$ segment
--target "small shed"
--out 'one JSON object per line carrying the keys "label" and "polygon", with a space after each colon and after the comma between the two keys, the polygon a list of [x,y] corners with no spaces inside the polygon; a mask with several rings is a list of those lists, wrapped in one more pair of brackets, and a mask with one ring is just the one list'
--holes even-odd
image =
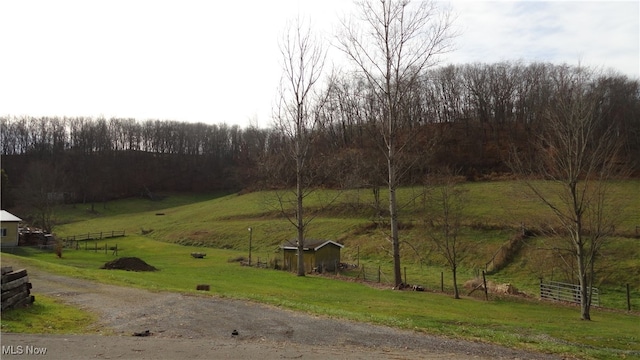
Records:
{"label": "small shed", "polygon": [[18,246],[19,232],[18,230],[19,224],[22,220],[16,216],[4,210],[0,210],[0,233],[1,245],[2,247],[9,246]]}
{"label": "small shed", "polygon": [[[340,262],[340,250],[345,246],[336,242],[329,240],[320,240],[306,239],[304,246],[304,254],[303,252],[305,272],[312,272],[335,271]],[[297,240],[289,240],[282,245],[284,262],[283,269],[297,272],[298,268],[298,262],[297,258],[298,250]]]}

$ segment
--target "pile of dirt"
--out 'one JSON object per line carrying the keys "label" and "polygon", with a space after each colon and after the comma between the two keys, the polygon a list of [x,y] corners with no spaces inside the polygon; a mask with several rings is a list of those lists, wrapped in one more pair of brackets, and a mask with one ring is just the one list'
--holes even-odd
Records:
{"label": "pile of dirt", "polygon": [[132,271],[157,271],[158,269],[148,264],[142,260],[136,257],[123,257],[111,261],[104,264],[100,269],[114,269]]}

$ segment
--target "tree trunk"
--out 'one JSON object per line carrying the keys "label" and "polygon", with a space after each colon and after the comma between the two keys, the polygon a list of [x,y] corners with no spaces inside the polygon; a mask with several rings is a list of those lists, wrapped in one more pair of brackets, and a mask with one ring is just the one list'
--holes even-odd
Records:
{"label": "tree trunk", "polygon": [[587,274],[585,266],[585,260],[584,247],[582,243],[582,239],[579,237],[576,242],[576,248],[577,252],[576,257],[577,261],[580,290],[580,298],[581,320],[590,320],[590,304],[591,304],[589,291],[590,287],[588,274]]}
{"label": "tree trunk", "polygon": [[459,292],[457,284],[457,270],[456,266],[453,266],[452,269],[453,279],[454,295],[454,299],[460,299]]}
{"label": "tree trunk", "polygon": [[399,235],[398,226],[398,220],[395,177],[395,166],[393,162],[393,157],[391,149],[388,160],[389,182],[389,199],[390,221],[390,226],[392,246],[393,255],[394,277],[394,284],[397,289],[402,282],[402,278],[400,260]]}
{"label": "tree trunk", "polygon": [[573,203],[574,222],[575,230],[574,238],[576,249],[576,256],[580,288],[580,296],[581,319],[584,320],[590,320],[590,300],[589,291],[590,285],[586,267],[586,260],[585,258],[587,255],[584,242],[583,233],[583,206],[580,200],[580,196],[577,187],[577,180],[572,180],[569,185]]}
{"label": "tree trunk", "polygon": [[301,140],[301,130],[298,124],[298,140],[296,144],[297,150],[296,164],[297,168],[296,173],[297,180],[296,191],[296,223],[298,243],[298,267],[297,276],[305,276],[304,257],[304,224],[303,189],[302,179],[303,163],[303,158],[302,151],[299,149]]}

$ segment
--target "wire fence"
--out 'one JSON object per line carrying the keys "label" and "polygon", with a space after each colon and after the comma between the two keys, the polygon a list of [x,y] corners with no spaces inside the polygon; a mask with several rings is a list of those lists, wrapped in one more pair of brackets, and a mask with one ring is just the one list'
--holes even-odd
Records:
{"label": "wire fence", "polygon": [[363,264],[355,279],[360,279],[368,282],[385,283],[393,283],[393,280],[383,273],[380,266],[371,268],[366,268]]}

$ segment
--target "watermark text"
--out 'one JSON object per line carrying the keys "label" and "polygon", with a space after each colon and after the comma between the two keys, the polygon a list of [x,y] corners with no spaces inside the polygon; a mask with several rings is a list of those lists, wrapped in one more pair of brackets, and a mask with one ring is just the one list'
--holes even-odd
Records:
{"label": "watermark text", "polygon": [[1,350],[1,355],[46,355],[47,351],[47,347],[38,347],[31,345],[2,345]]}

